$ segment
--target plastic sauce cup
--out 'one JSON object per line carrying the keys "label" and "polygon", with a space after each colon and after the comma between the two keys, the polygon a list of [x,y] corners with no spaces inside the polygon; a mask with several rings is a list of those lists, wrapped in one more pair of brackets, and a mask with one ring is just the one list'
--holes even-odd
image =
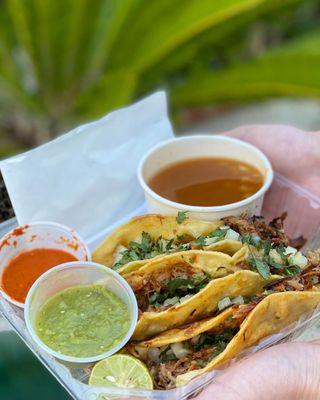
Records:
{"label": "plastic sauce cup", "polygon": [[[125,279],[116,272],[111,269],[99,264],[91,262],[80,262],[76,261],[60,265],[49,270],[40,277],[33,285],[30,290],[26,299],[24,314],[27,328],[32,338],[39,347],[51,355],[63,361],[77,363],[88,363],[95,362],[110,356],[124,347],[131,337],[134,331],[138,317],[138,305],[133,291]],[[95,356],[82,358],[65,355],[55,351],[46,345],[39,337],[36,331],[35,326],[36,318],[41,307],[47,300],[56,294],[68,288],[83,285],[93,285],[98,284],[102,285],[122,299],[127,306],[131,316],[130,326],[125,336],[117,345],[105,352]]]}
{"label": "plastic sauce cup", "polygon": [[[250,144],[240,140],[221,135],[192,135],[168,140],[159,144],[149,151],[141,161],[138,168],[138,178],[141,186],[144,191],[147,205],[148,212],[152,213],[171,214],[175,214],[179,211],[189,211],[189,217],[198,218],[204,220],[216,220],[231,215],[239,215],[245,212],[251,215],[260,215],[264,196],[271,184],[273,179],[273,169],[267,157],[258,149]],[[174,163],[197,158],[206,158],[208,157],[228,158],[245,162],[252,165],[258,169],[262,175],[264,180],[263,186],[255,193],[251,196],[241,201],[220,206],[194,206],[178,203],[165,198],[156,193],[149,187],[148,182],[159,170]]]}
{"label": "plastic sauce cup", "polygon": [[[41,248],[62,250],[72,255],[77,259],[81,261],[91,261],[91,253],[84,241],[76,232],[69,228],[60,224],[51,222],[35,222],[28,225],[17,227],[3,237],[0,242],[0,283],[3,271],[8,265],[11,260],[19,254],[28,251]],[[0,284],[0,290],[5,299],[17,306],[23,308],[24,304],[19,302],[12,298],[2,289]]]}

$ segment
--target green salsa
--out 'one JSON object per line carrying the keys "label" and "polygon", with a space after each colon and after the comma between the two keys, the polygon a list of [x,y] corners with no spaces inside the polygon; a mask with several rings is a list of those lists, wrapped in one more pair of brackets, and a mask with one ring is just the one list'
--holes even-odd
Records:
{"label": "green salsa", "polygon": [[36,331],[40,339],[50,348],[64,355],[83,358],[95,356],[106,352],[118,344],[125,336],[130,326],[131,315],[127,305],[117,295],[100,285],[91,285],[72,287],[62,291],[49,299],[44,304],[40,309],[36,319]]}

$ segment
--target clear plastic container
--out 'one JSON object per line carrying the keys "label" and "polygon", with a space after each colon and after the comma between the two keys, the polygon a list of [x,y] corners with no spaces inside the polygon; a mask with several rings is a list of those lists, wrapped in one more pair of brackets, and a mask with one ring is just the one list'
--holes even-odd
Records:
{"label": "clear plastic container", "polygon": [[[25,321],[20,309],[15,307],[0,296],[0,311],[20,336],[39,359],[66,389],[75,400],[92,400],[113,399],[122,400],[132,398],[162,400],[168,399],[177,400],[189,398],[194,396],[213,380],[218,371],[213,371],[195,379],[185,386],[167,391],[147,391],[127,389],[113,389],[97,387],[87,385],[92,367],[79,364],[63,364],[45,352],[36,344],[27,331]],[[317,249],[320,245],[320,199],[294,183],[276,174],[273,188],[278,192],[275,199],[273,190],[266,195],[263,214],[270,218],[277,216],[290,207],[290,212],[286,221],[286,227],[292,237],[298,236],[303,233],[309,239],[305,249]],[[304,316],[298,323],[282,332],[265,339],[258,345],[246,351],[241,357],[245,357],[265,347],[287,340],[292,340],[293,337],[310,328],[311,324],[318,324],[320,320],[320,314],[318,311],[311,316]],[[103,239],[107,231],[105,230],[88,241],[91,249],[95,248],[98,243]],[[125,219],[129,219],[132,215],[124,217],[119,223],[123,223]],[[141,207],[140,212],[145,212]]]}
{"label": "clear plastic container", "polygon": [[[24,316],[28,330],[33,340],[44,350],[49,354],[63,361],[78,363],[90,363],[95,362],[110,356],[120,350],[129,340],[132,335],[136,325],[138,316],[138,308],[136,299],[133,291],[125,279],[121,277],[118,273],[99,264],[91,262],[80,262],[76,261],[63,264],[51,269],[38,278],[31,288],[26,299]],[[58,353],[47,346],[38,336],[35,329],[35,320],[41,306],[50,298],[61,291],[71,287],[80,286],[86,285],[101,285],[115,294],[124,301],[129,310],[131,319],[128,331],[123,339],[114,347],[108,351],[93,357],[81,358],[68,356]]]}
{"label": "clear plastic container", "polygon": [[[86,261],[91,261],[91,254],[85,242],[76,232],[69,228],[60,224],[51,222],[36,222],[28,225],[17,227],[13,229],[2,238],[0,242],[0,279],[3,270],[6,268],[10,260],[22,252],[40,248],[63,250],[69,253],[79,260]],[[2,290],[2,295],[8,300],[14,304],[23,308],[24,304],[12,299]]]}

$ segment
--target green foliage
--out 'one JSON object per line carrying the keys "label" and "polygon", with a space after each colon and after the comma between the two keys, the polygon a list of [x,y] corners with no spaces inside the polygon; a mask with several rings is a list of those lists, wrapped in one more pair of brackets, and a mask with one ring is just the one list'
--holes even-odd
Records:
{"label": "green foliage", "polygon": [[[38,121],[35,125],[54,134],[60,130],[106,113],[160,87],[166,87],[172,94],[172,105],[176,113],[187,106],[198,106],[231,101],[244,101],[272,95],[309,96],[320,96],[320,77],[318,73],[320,32],[312,29],[318,25],[320,0],[112,0],[5,0],[0,7],[0,129],[4,117],[10,116],[12,122],[17,115],[27,121]],[[253,45],[262,27],[262,44]]]}

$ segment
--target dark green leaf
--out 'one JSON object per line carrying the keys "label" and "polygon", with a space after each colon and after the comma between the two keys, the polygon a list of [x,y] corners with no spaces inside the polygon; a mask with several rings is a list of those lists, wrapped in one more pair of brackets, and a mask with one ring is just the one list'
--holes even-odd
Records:
{"label": "dark green leaf", "polygon": [[275,261],[270,257],[268,257],[268,264],[273,267],[277,269],[281,269],[280,270],[284,268],[284,265],[281,264],[276,262],[277,261]]}
{"label": "dark green leaf", "polygon": [[177,360],[177,358],[173,353],[169,353],[170,349],[170,346],[168,346],[159,354],[159,358],[161,362],[164,362],[173,360]]}
{"label": "dark green leaf", "polygon": [[271,249],[272,245],[271,247],[271,240],[269,239],[267,239],[263,241],[263,246],[264,254],[265,256],[269,255],[269,253]]}
{"label": "dark green leaf", "polygon": [[265,279],[267,280],[270,276],[271,275],[270,270],[270,268],[268,264],[262,260],[257,256],[253,254],[250,254],[248,261],[251,266]]}
{"label": "dark green leaf", "polygon": [[187,215],[187,211],[179,211],[176,218],[177,223],[180,224],[188,218]]}
{"label": "dark green leaf", "polygon": [[204,236],[200,236],[196,239],[195,243],[201,247],[204,247],[205,245],[205,238]]}

